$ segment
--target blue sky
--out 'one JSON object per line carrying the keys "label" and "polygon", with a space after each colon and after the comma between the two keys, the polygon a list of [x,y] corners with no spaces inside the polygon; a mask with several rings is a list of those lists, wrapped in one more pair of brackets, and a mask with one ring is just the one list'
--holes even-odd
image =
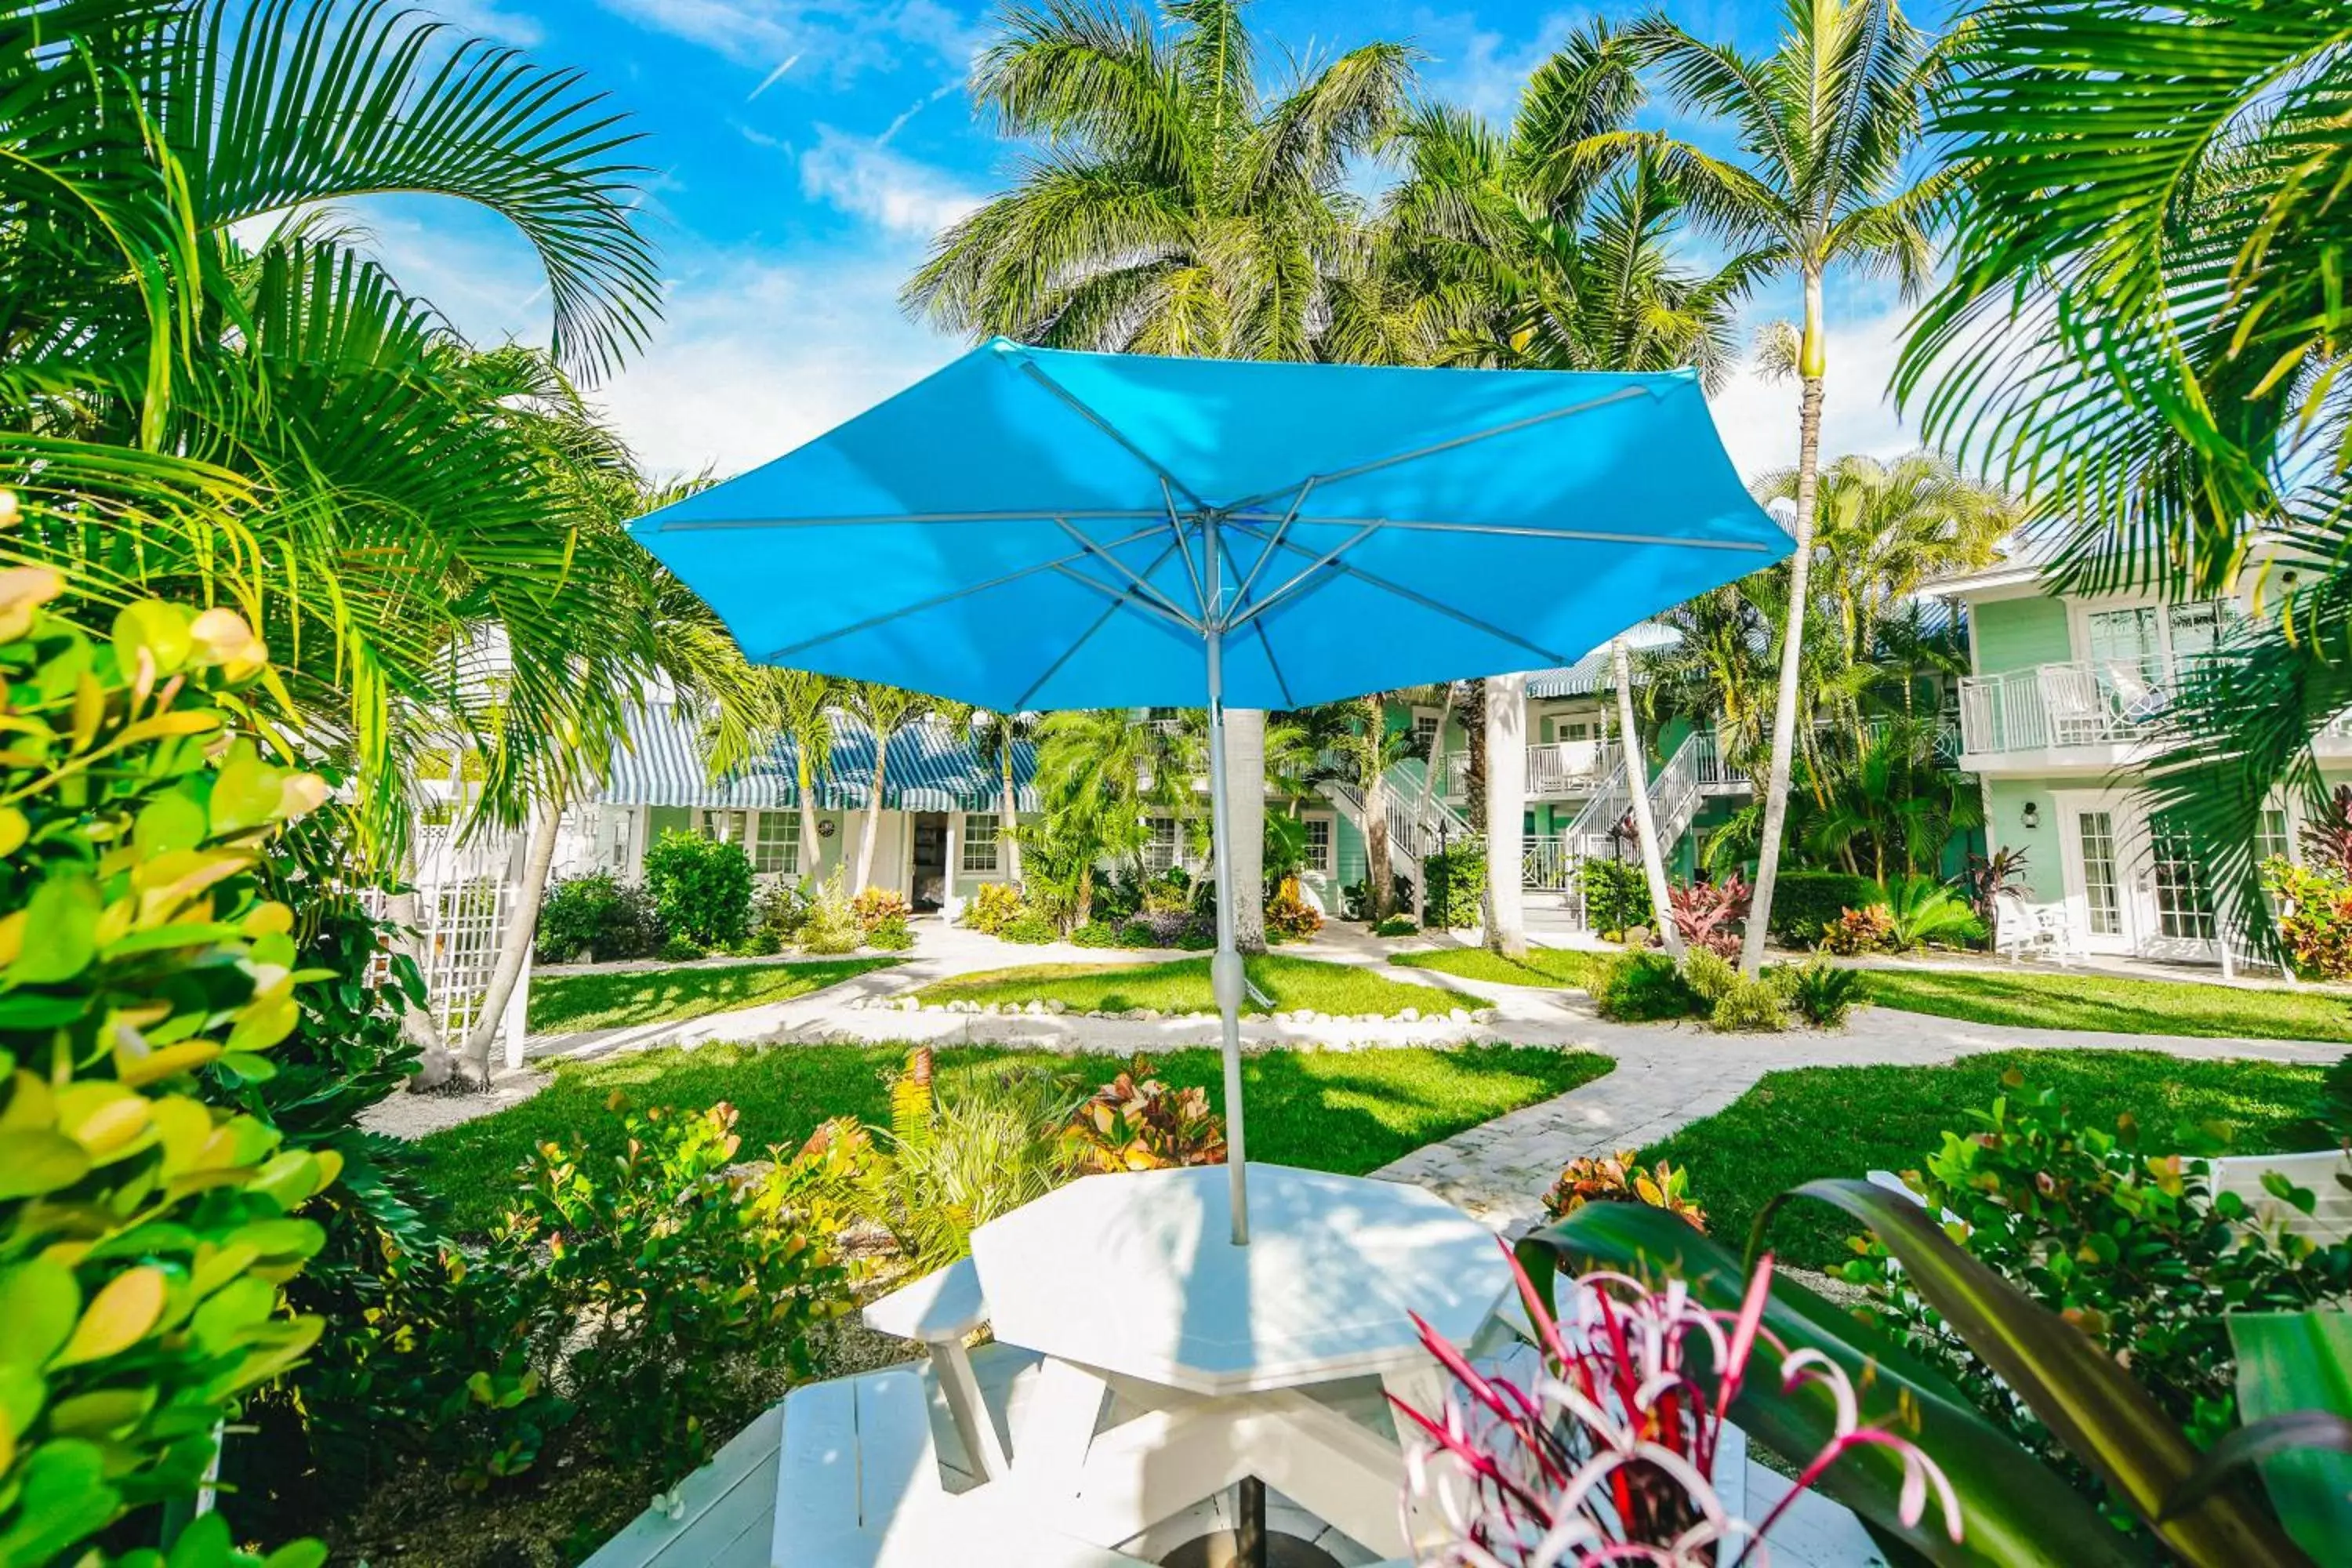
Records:
{"label": "blue sky", "polygon": [[[987,37],[991,0],[419,0],[423,6],[550,63],[580,67],[645,135],[636,156],[654,170],[643,208],[663,252],[666,317],[649,351],[598,392],[625,432],[654,468],[730,473],[787,449],[919,376],[961,346],[900,316],[893,297],[934,231],[1006,183],[1018,153],[976,120],[962,89],[970,58]],[[1379,37],[1411,40],[1423,52],[1423,89],[1505,118],[1529,70],[1593,7],[1408,0],[1255,0],[1251,21],[1262,41],[1312,59]],[[547,304],[528,249],[498,225],[447,202],[376,203],[362,215],[396,273],[478,341],[545,337]],[[1908,445],[1882,394],[1902,312],[1883,284],[1836,287],[1825,451],[1895,452]],[[1736,459],[1750,473],[1794,459],[1793,393],[1744,375],[1717,399],[1717,418]],[[1670,0],[1666,9],[1693,32],[1765,47],[1780,15],[1779,5]],[[1794,312],[1793,293],[1779,289],[1752,302],[1753,321]]]}

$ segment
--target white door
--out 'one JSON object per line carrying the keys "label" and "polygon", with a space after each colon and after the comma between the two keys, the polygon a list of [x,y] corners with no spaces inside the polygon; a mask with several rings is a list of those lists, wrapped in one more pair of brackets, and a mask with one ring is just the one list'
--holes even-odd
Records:
{"label": "white door", "polygon": [[2187,961],[2209,961],[2218,956],[2216,909],[2210,883],[2186,834],[2148,813],[2137,796],[2116,792],[2062,792],[2056,795],[2068,915],[2084,945],[2090,952]]}

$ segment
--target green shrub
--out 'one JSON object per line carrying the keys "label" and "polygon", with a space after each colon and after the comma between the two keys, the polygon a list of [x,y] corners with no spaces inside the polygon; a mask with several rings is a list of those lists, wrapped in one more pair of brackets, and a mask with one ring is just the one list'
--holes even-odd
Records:
{"label": "green shrub", "polygon": [[1383,938],[1393,938],[1417,935],[1420,929],[1409,914],[1396,914],[1382,920],[1373,930],[1372,934]]}
{"label": "green shrub", "polygon": [[657,910],[643,889],[622,884],[607,874],[596,873],[559,880],[547,891],[534,936],[535,955],[541,963],[564,963],[592,958],[602,961],[641,959],[656,954],[667,936]]}
{"label": "green shrub", "polygon": [[1793,976],[1789,986],[1789,1000],[1806,1021],[1821,1028],[1841,1027],[1853,1008],[1867,999],[1867,982],[1860,971],[1833,964],[1818,956],[1789,973]]}
{"label": "green shrub", "polygon": [[709,956],[709,948],[685,934],[669,936],[663,943],[657,956],[667,962],[683,963],[698,961]]}
{"label": "green shrub", "polygon": [[1692,948],[1686,951],[1682,966],[1682,973],[1686,984],[1699,1000],[1710,1005],[1717,1003],[1737,987],[1741,978],[1736,967],[1725,957],[1708,948]]}
{"label": "green shrub", "polygon": [[1735,973],[1731,984],[1715,998],[1709,1016],[1710,1026],[1720,1032],[1777,1032],[1786,1029],[1788,1023],[1782,994],[1769,981]]}
{"label": "green shrub", "polygon": [[1005,927],[1023,917],[1027,910],[1020,889],[1009,883],[983,883],[979,886],[964,911],[961,923],[969,929],[989,935],[1002,935]]}
{"label": "green shrub", "polygon": [[1614,938],[1635,927],[1648,926],[1654,917],[1643,869],[1637,862],[1594,858],[1581,861],[1575,875],[1584,901],[1587,927],[1604,937]]}
{"label": "green shrub", "polygon": [[1095,920],[1074,928],[1067,938],[1073,944],[1084,948],[1110,948],[1120,944],[1121,933],[1118,928],[1102,920]]}
{"label": "green shrub", "polygon": [[[2174,1131],[2153,1136],[2126,1115],[2111,1130],[2083,1123],[2049,1090],[2025,1094],[2023,1078],[2013,1070],[2002,1079],[2009,1090],[1964,1131],[1945,1131],[1941,1148],[1903,1177],[1934,1211],[1951,1210],[1962,1226],[1968,1251],[2115,1355],[2200,1448],[2208,1447],[2235,1424],[2235,1361],[2225,1316],[2233,1311],[2297,1311],[2331,1302],[2352,1286],[2352,1247],[2315,1245],[2255,1222],[2237,1194],[2213,1191],[2209,1161],[2193,1154],[2214,1147],[2210,1133]],[[1912,1349],[1949,1370],[1990,1416],[2095,1496],[2096,1482],[1919,1299],[1877,1244],[1860,1240],[1844,1276],[1871,1291],[1869,1312]],[[2308,1212],[2313,1194],[2280,1187],[2277,1194]]]}
{"label": "green shrub", "polygon": [[763,887],[755,898],[751,939],[759,953],[781,953],[797,942],[805,928],[814,900],[808,882],[780,878]]}
{"label": "green shrub", "polygon": [[1863,910],[1884,900],[1879,885],[1870,878],[1839,871],[1783,871],[1775,882],[1769,928],[1769,936],[1788,944],[1811,945],[1820,942],[1825,930],[1847,909]]}
{"label": "green shrub", "polygon": [[670,828],[644,855],[644,883],[666,931],[674,942],[682,939],[708,951],[743,940],[750,929],[752,880],[751,863],[740,845],[719,842],[691,832]]}
{"label": "green shrub", "polygon": [[1923,945],[1971,946],[1982,943],[1988,928],[1963,894],[1928,876],[1901,878],[1886,889],[1885,900],[1895,946],[1905,952]]}
{"label": "green shrub", "polygon": [[1041,913],[1026,912],[1000,929],[998,934],[1003,941],[1020,944],[1035,945],[1051,943],[1058,940],[1061,932]]}
{"label": "green shrub", "polygon": [[1699,999],[1671,958],[1655,950],[1622,952],[1603,962],[1591,990],[1601,1016],[1618,1022],[1638,1022],[1688,1017],[1697,1011]]}
{"label": "green shrub", "polygon": [[[103,1561],[97,1539],[131,1510],[192,1500],[215,1453],[215,1426],[242,1398],[293,1365],[320,1332],[319,1319],[286,1313],[279,1289],[323,1243],[320,1225],[296,1215],[339,1175],[339,1156],[295,1149],[263,1118],[204,1098],[236,1098],[272,1074],[272,1053],[301,1023],[294,911],[261,896],[255,871],[279,826],[323,803],[324,780],[270,762],[249,737],[230,739],[240,689],[264,670],[268,653],[236,614],[142,601],[124,607],[105,641],[43,609],[64,587],[54,572],[20,568],[0,572],[0,664],[11,729],[0,767],[0,1560],[28,1563]],[[229,1562],[223,1525],[187,1531],[184,1562]],[[281,1551],[272,1563],[316,1564],[325,1553],[310,1543]]]}
{"label": "green shrub", "polygon": [[837,871],[816,892],[810,904],[800,935],[801,949],[809,955],[832,956],[853,952],[861,945],[864,935],[852,905],[844,890],[842,875]]}
{"label": "green shrub", "polygon": [[971,1230],[1050,1191],[1077,1173],[1078,1152],[1064,1138],[1079,1098],[1059,1076],[1029,1067],[985,1069],[949,1086],[936,1083],[931,1051],[918,1047],[890,1083],[890,1126],[877,1132],[846,1117],[827,1123],[813,1137],[803,1156],[824,1160],[822,1191],[847,1212],[888,1232],[906,1261],[919,1273],[936,1269],[969,1253]]}
{"label": "green shrub", "polygon": [[796,1379],[809,1371],[808,1329],[848,1309],[847,1277],[829,1244],[835,1211],[824,1191],[835,1170],[822,1149],[791,1161],[774,1155],[764,1173],[740,1178],[733,1172],[740,1146],[735,1109],[724,1103],[687,1115],[656,1109],[627,1115],[621,1154],[593,1156],[581,1146],[544,1145],[525,1174],[520,1206],[492,1239],[506,1266],[531,1277],[533,1365],[547,1365],[608,1453],[646,1463],[660,1486],[690,1473],[768,1396],[759,1370],[780,1366]]}
{"label": "green shrub", "polygon": [[1487,874],[1486,860],[1483,847],[1474,844],[1430,856],[1425,865],[1424,879],[1428,924],[1443,929],[1464,930],[1476,927],[1482,922],[1485,886]]}

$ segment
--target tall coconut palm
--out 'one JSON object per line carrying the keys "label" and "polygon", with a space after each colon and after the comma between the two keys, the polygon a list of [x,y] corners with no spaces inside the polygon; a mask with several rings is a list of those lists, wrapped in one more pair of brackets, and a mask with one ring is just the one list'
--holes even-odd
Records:
{"label": "tall coconut palm", "polygon": [[1139,881],[1143,879],[1148,815],[1173,815],[1181,809],[1192,771],[1181,741],[1125,709],[1054,712],[1040,721],[1037,776],[1047,836],[1055,841],[1059,871],[1070,884],[1049,892],[1069,920],[1084,924],[1091,916],[1095,866],[1105,859],[1125,866]]}
{"label": "tall coconut palm", "polygon": [[818,829],[817,784],[830,769],[834,735],[831,710],[846,698],[840,683],[814,672],[778,668],[768,672],[766,686],[770,705],[767,715],[772,735],[789,742],[793,754],[798,817],[799,865],[803,878],[814,878],[822,854],[822,837]]}
{"label": "tall coconut palm", "polygon": [[[1332,357],[1333,320],[1346,318],[1349,288],[1366,272],[1361,203],[1348,185],[1351,161],[1375,145],[1399,113],[1411,82],[1411,50],[1393,43],[1365,44],[1271,89],[1258,79],[1258,43],[1243,22],[1244,0],[1167,0],[1160,18],[1106,3],[1074,0],[1046,7],[1012,9],[973,68],[972,95],[1003,132],[1037,147],[1018,184],[940,234],[902,297],[907,306],[947,328],[974,337],[996,334],[1055,347],[1231,358],[1296,360]],[[1228,762],[1238,759],[1231,797],[1238,940],[1252,949],[1264,946],[1262,900],[1255,891],[1264,826],[1263,712],[1233,709],[1225,714]]]}
{"label": "tall coconut palm", "polygon": [[1649,132],[1609,132],[1587,142],[1588,155],[1635,150],[1661,159],[1699,220],[1742,252],[1800,281],[1804,303],[1796,366],[1801,386],[1791,586],[1771,731],[1762,840],[1741,965],[1750,974],[1760,967],[1787,805],[1814,527],[1822,405],[1827,365],[1826,283],[1832,270],[1893,273],[1908,292],[1924,284],[1934,258],[1928,216],[1944,184],[1940,176],[1914,182],[1906,166],[1918,141],[1929,46],[1894,0],[1789,0],[1780,39],[1772,53],[1759,58],[1694,37],[1670,23],[1654,20],[1634,31],[1681,105],[1724,121],[1739,140],[1740,157],[1730,162]]}
{"label": "tall coconut palm", "polygon": [[928,719],[937,707],[932,700],[901,688],[873,681],[843,682],[840,691],[842,708],[869,731],[874,749],[873,769],[868,786],[864,825],[857,856],[854,890],[862,891],[870,885],[884,803],[887,795],[888,750],[892,739]]}
{"label": "tall coconut palm", "polygon": [[1016,780],[1016,763],[1021,747],[1034,745],[1039,716],[1034,713],[980,710],[974,716],[973,727],[982,756],[997,768],[999,786],[999,837],[1004,875],[1016,887],[1022,879]]}
{"label": "tall coconut palm", "polygon": [[[2225,648],[2188,673],[2168,712],[2181,739],[2149,767],[2156,804],[2189,830],[2238,938],[2261,951],[2273,944],[2252,838],[2261,806],[2280,786],[2315,800],[2325,793],[2309,741],[2352,703],[2352,665],[2341,658],[2352,614],[2352,474],[2339,458],[2352,418],[2352,383],[2343,375],[2352,307],[2339,283],[2352,221],[2342,194],[2352,175],[2352,7],[2338,0],[2263,6],[2245,0],[2183,0],[2160,7],[2088,0],[1996,0],[1955,37],[1932,129],[1950,138],[1949,170],[1963,191],[1948,276],[1906,344],[1897,384],[1935,435],[1967,438],[1972,452],[2001,461],[2070,528],[2058,574],[2074,591],[2150,588],[2175,599],[2219,596],[2259,569],[2258,610]],[[2265,536],[2284,563],[2258,568],[2247,547]]]}

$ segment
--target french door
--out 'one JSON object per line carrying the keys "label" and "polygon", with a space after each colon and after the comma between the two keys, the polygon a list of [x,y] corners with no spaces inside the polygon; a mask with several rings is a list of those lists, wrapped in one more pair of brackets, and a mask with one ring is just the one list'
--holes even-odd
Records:
{"label": "french door", "polygon": [[2085,948],[2092,952],[2193,961],[2217,958],[2218,922],[2211,884],[2188,835],[2161,814],[2149,814],[2138,799],[2127,793],[2061,791],[2056,796],[2068,913]]}

